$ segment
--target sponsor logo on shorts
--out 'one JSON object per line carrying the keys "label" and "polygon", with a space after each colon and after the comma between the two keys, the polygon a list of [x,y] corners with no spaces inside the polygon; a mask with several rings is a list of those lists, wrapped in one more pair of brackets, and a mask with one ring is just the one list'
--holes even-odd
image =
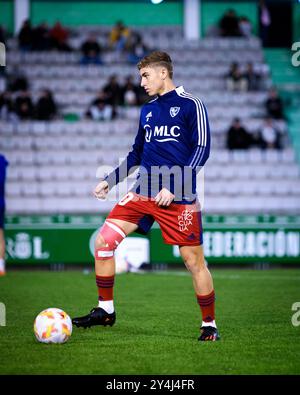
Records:
{"label": "sponsor logo on shorts", "polygon": [[182,232],[188,230],[188,228],[191,224],[192,225],[193,216],[192,214],[194,210],[188,210],[186,209],[182,211],[181,215],[178,216],[178,220],[179,230]]}

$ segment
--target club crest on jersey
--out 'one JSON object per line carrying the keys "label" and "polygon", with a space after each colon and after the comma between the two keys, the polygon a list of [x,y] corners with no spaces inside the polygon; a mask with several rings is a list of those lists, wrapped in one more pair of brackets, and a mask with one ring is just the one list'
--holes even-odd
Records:
{"label": "club crest on jersey", "polygon": [[180,107],[171,107],[170,109],[170,113],[171,117],[175,117],[179,112],[180,111]]}

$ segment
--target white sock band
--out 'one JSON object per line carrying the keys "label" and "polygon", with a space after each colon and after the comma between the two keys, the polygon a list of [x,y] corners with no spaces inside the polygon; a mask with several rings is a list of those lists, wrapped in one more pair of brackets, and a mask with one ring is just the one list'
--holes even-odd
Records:
{"label": "white sock band", "polygon": [[214,319],[213,321],[207,322],[202,321],[202,327],[213,326],[211,327],[217,328],[215,321]]}
{"label": "white sock band", "polygon": [[114,305],[113,300],[108,300],[110,301],[99,301],[98,303],[98,307],[102,308],[103,309],[108,313],[110,314],[114,312]]}

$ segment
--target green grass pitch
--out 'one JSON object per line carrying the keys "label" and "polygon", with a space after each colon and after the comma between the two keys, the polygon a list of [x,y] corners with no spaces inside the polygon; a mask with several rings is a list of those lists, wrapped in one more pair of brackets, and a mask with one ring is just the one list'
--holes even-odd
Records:
{"label": "green grass pitch", "polygon": [[216,317],[222,341],[201,343],[197,341],[200,321],[200,311],[195,299],[190,275],[186,272],[169,272],[141,274],[117,274],[115,285],[115,302],[117,321],[113,327],[95,327],[85,330],[74,327],[70,341],[62,345],[49,345],[37,343],[33,331],[33,320],[40,311],[48,307],[63,308],[71,317],[85,314],[96,304],[97,296],[94,273],[84,274],[80,271],[51,272],[45,271],[12,271],[0,280],[0,301],[6,305],[6,326],[0,326],[0,374],[193,374],[197,375],[206,374],[300,374],[300,326],[292,326],[292,304],[300,301],[300,270],[293,269],[252,270],[212,269],[216,293]]}

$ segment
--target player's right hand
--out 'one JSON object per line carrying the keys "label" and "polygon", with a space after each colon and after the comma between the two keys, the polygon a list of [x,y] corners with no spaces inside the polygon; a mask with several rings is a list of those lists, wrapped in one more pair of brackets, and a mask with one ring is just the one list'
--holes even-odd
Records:
{"label": "player's right hand", "polygon": [[109,190],[109,186],[107,182],[107,181],[102,180],[95,188],[94,191],[94,196],[98,199],[105,199],[107,194]]}

